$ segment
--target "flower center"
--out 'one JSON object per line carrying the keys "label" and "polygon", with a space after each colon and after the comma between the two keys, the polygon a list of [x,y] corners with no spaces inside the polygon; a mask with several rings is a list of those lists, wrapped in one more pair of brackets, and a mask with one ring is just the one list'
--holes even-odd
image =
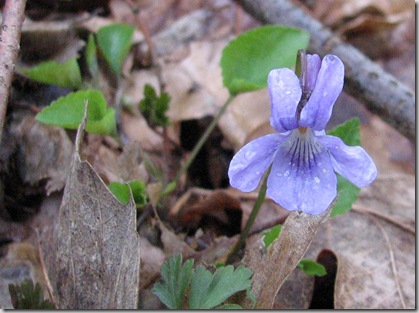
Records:
{"label": "flower center", "polygon": [[300,127],[293,131],[290,138],[288,150],[288,155],[291,161],[291,165],[298,170],[300,167],[305,168],[311,168],[316,165],[316,155],[321,152],[322,147],[320,143],[316,138],[313,132],[310,128],[304,127]]}

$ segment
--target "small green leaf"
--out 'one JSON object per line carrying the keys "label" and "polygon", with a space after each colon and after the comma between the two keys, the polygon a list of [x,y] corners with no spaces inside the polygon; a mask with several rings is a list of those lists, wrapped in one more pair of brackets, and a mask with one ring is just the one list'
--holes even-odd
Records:
{"label": "small green leaf", "polygon": [[94,82],[94,86],[98,88],[99,72],[99,67],[97,57],[97,50],[95,40],[93,35],[91,34],[89,37],[87,44],[85,53],[86,63],[88,66],[88,68]]}
{"label": "small green leaf", "polygon": [[274,240],[278,238],[282,227],[282,225],[278,224],[270,229],[270,230],[263,233],[263,240],[265,249],[266,249],[271,245]]}
{"label": "small green leaf", "polygon": [[[338,198],[336,203],[333,208],[330,216],[332,217],[343,214],[349,211],[357,199],[360,191],[360,189],[343,177],[337,174],[338,184],[337,188],[338,190]],[[335,127],[334,129],[327,132],[329,136],[330,135],[336,136],[342,139],[347,145],[352,146],[358,146],[361,144],[360,139],[360,129],[359,131],[360,122],[358,118],[354,118]]]}
{"label": "small green leaf", "polygon": [[26,279],[19,285],[9,284],[9,292],[11,297],[11,301],[14,308],[19,310],[24,309],[33,309],[35,310],[46,309],[52,310],[56,307],[48,300],[44,300],[42,290],[40,285],[38,282],[34,285],[32,280]]}
{"label": "small green leaf", "polygon": [[171,182],[162,190],[160,194],[161,196],[165,196],[169,194],[175,189],[177,185],[176,181],[173,181]]}
{"label": "small green leaf", "polygon": [[283,26],[271,25],[256,28],[240,35],[229,43],[223,50],[221,62],[223,81],[224,86],[229,89],[230,94],[234,95],[239,93],[256,90],[266,87],[267,83],[267,77],[271,69],[287,67],[291,68],[295,65],[297,52],[300,49],[305,49],[309,41],[309,33],[302,30]]}
{"label": "small green leaf", "polygon": [[251,282],[252,271],[244,266],[240,266],[236,269],[231,265],[219,268],[213,274],[203,266],[199,265],[192,274],[191,279],[191,283],[189,299],[189,309],[210,309],[219,305],[226,300],[232,295],[239,291],[245,290],[251,287],[252,281]]}
{"label": "small green leaf", "polygon": [[98,30],[97,35],[98,45],[102,52],[105,59],[108,63],[115,74],[119,75],[121,72],[122,66],[127,56],[132,44],[132,39],[134,31],[134,27],[130,25],[126,24],[111,24],[103,27]]}
{"label": "small green leaf", "polygon": [[297,267],[298,268],[304,271],[306,275],[313,276],[324,276],[328,273],[327,272],[325,268],[322,264],[316,262],[310,259],[302,259],[299,263]]}
{"label": "small green leaf", "polygon": [[127,204],[130,199],[130,189],[133,196],[134,201],[136,205],[136,207],[140,207],[144,206],[147,202],[146,185],[139,180],[133,180],[127,183],[111,182],[108,187],[118,200],[123,204]]}
{"label": "small green leaf", "polygon": [[187,289],[189,285],[191,275],[193,271],[193,266],[194,262],[193,259],[187,259],[182,267],[182,257],[180,254],[171,257],[164,262],[161,268],[161,274],[162,280],[157,282],[153,287],[152,292],[170,309],[182,309]]}
{"label": "small green leaf", "polygon": [[130,188],[128,184],[124,183],[115,182],[111,182],[108,186],[109,189],[120,202],[125,205],[129,203],[130,197]]}
{"label": "small green leaf", "polygon": [[129,182],[128,183],[129,187],[131,188],[134,200],[137,207],[141,207],[147,204],[147,196],[146,185],[141,181],[137,179],[138,180],[133,180]]}
{"label": "small green leaf", "polygon": [[87,132],[103,135],[114,135],[116,131],[115,111],[111,108],[107,108],[106,101],[103,95],[99,90],[89,89],[71,93],[54,101],[48,106],[44,108],[41,112],[36,115],[36,119],[41,122],[47,124],[54,125],[70,129],[76,129],[80,123],[84,114],[84,101],[88,100],[88,111],[86,128]]}
{"label": "small green leaf", "polygon": [[49,61],[41,63],[38,65],[28,69],[21,69],[21,71],[31,79],[46,84],[75,89],[80,89],[82,86],[82,79],[79,66],[75,57],[74,57],[62,63],[58,63],[54,61]]}
{"label": "small green leaf", "polygon": [[359,118],[353,118],[343,123],[338,125],[333,129],[327,132],[328,135],[331,135],[336,136],[342,139],[347,145],[352,146],[359,146],[361,145],[360,134],[360,122]]}
{"label": "small green leaf", "polygon": [[140,110],[151,126],[165,126],[169,125],[169,120],[166,114],[169,108],[170,96],[165,92],[158,96],[153,86],[147,83],[144,87],[144,98],[139,102]]}

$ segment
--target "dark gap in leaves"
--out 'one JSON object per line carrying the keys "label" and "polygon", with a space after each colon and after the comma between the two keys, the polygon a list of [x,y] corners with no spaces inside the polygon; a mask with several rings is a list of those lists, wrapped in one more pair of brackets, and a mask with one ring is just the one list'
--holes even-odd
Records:
{"label": "dark gap in leaves", "polygon": [[6,160],[1,160],[1,170],[0,178],[2,181],[2,192],[4,196],[3,207],[1,211],[1,217],[7,220],[11,220],[17,222],[21,222],[30,218],[36,214],[45,195],[45,186],[47,179],[43,179],[37,185],[32,185],[23,181],[19,172],[26,166],[22,162],[21,154],[17,146],[16,150],[9,155]]}
{"label": "dark gap in leaves", "polygon": [[31,106],[41,108],[49,105],[53,101],[73,91],[69,88],[55,86],[33,81],[22,75],[15,73],[12,83],[12,87],[9,102],[14,105],[10,105],[7,113],[8,115],[16,111],[20,112],[22,108]]}
{"label": "dark gap in leaves", "polygon": [[[229,187],[229,182],[227,174],[228,167],[233,155],[233,151],[222,147],[222,142],[224,138],[219,128],[216,127],[188,170],[189,179],[193,185],[207,189],[224,188]],[[203,118],[183,121],[181,124],[180,139],[182,148],[188,151],[191,151],[213,119],[207,116]]]}
{"label": "dark gap in leaves", "polygon": [[327,274],[321,277],[317,276],[315,278],[314,290],[312,300],[309,309],[334,309],[334,289],[336,277],[337,269],[337,259],[335,255],[332,251],[327,249],[323,249],[319,254],[317,258],[317,262],[321,264],[326,268]]}

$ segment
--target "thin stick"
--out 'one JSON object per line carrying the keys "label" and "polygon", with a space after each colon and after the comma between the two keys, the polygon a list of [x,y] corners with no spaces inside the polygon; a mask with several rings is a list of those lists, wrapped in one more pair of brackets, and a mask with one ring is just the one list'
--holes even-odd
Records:
{"label": "thin stick", "polygon": [[386,72],[377,64],[369,59],[357,49],[341,40],[319,22],[290,0],[236,0],[247,12],[263,23],[270,24],[282,24],[307,30],[310,34],[310,45],[308,51],[319,54],[323,56],[330,53],[338,56],[345,65],[345,91],[364,103],[372,112],[377,114],[385,120],[401,133],[411,140],[416,139],[415,114],[415,99],[414,92],[407,87],[393,76]]}
{"label": "thin stick", "polygon": [[18,52],[22,25],[23,23],[26,0],[6,0],[3,11],[3,18],[0,30],[0,143],[1,143],[4,124],[10,87],[12,79]]}
{"label": "thin stick", "polygon": [[46,270],[44,260],[43,253],[40,242],[40,237],[39,230],[35,228],[35,232],[36,238],[38,251],[40,258],[40,264],[42,271],[49,296],[52,303],[54,304],[55,308],[58,308],[57,303],[53,295],[52,287]]}
{"label": "thin stick", "polygon": [[182,174],[186,173],[192,163],[195,159],[202,147],[208,139],[212,132],[215,128],[218,123],[219,120],[224,113],[230,103],[231,103],[234,98],[234,96],[230,96],[224,104],[218,113],[214,118],[210,125],[209,125],[204,133],[201,137],[197,144],[196,144],[189,157],[178,172],[175,181],[179,180]]}
{"label": "thin stick", "polygon": [[396,286],[400,299],[402,306],[403,310],[407,308],[401,288],[401,286],[395,260],[394,253],[390,240],[387,233],[384,228],[381,224],[375,217],[371,216],[370,217],[380,230],[382,233],[385,241],[389,250],[390,262],[395,281]]}
{"label": "thin stick", "polygon": [[352,207],[352,210],[362,213],[366,213],[377,216],[378,217],[394,225],[399,227],[404,230],[414,235],[416,234],[415,228],[412,227],[402,222],[395,219],[389,215],[386,214],[367,207],[362,206],[354,204]]}

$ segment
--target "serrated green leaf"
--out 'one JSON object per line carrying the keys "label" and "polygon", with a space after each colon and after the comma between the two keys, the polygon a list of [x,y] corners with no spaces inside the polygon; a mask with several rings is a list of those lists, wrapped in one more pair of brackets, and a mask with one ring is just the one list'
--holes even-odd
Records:
{"label": "serrated green leaf", "polygon": [[[337,174],[338,183],[337,187],[338,191],[338,198],[332,210],[330,217],[332,217],[343,214],[349,211],[357,199],[360,191],[360,189],[343,177]],[[330,135],[336,136],[342,139],[347,145],[352,146],[358,146],[361,144],[360,137],[360,129],[359,131],[360,122],[358,118],[354,118],[335,127],[334,129],[327,132],[329,136]]]}
{"label": "serrated green leaf", "polygon": [[164,262],[161,268],[161,274],[162,280],[156,283],[151,291],[170,309],[182,309],[187,288],[188,288],[193,268],[194,261],[191,259],[186,260],[182,267],[182,257],[180,254],[171,257]]}
{"label": "serrated green leaf", "polygon": [[108,63],[115,74],[119,75],[121,72],[122,66],[125,60],[132,45],[132,39],[134,31],[134,27],[130,25],[126,24],[111,24],[103,27],[98,30],[97,35],[98,45],[102,52],[105,59]]}
{"label": "serrated green leaf", "polygon": [[282,227],[282,225],[278,224],[270,229],[270,230],[263,233],[263,240],[265,249],[267,249],[273,242],[275,240],[278,238]]}
{"label": "serrated green leaf", "polygon": [[243,266],[241,266],[236,269],[231,265],[219,268],[213,274],[203,266],[199,265],[193,273],[191,277],[191,285],[189,299],[189,309],[210,309],[219,305],[224,301],[237,292],[250,288],[252,282],[250,278],[253,274],[251,270]]}
{"label": "serrated green leaf", "polygon": [[128,203],[130,199],[130,188],[127,183],[111,182],[108,186],[109,189],[118,200],[123,204],[128,204]]}
{"label": "serrated green leaf", "polygon": [[139,180],[133,180],[127,183],[112,182],[107,186],[117,199],[123,204],[127,204],[130,199],[130,189],[133,196],[134,201],[137,207],[144,206],[147,202],[146,185]]}
{"label": "serrated green leaf", "polygon": [[304,271],[306,275],[313,276],[324,276],[328,273],[327,272],[325,268],[322,264],[318,263],[313,260],[309,259],[301,259],[297,267],[298,268]]}
{"label": "serrated green leaf", "polygon": [[103,95],[99,90],[89,89],[71,93],[54,101],[48,106],[44,108],[41,112],[36,115],[36,119],[41,122],[47,124],[54,125],[70,129],[77,129],[84,115],[84,101],[88,100],[88,111],[86,128],[87,132],[103,135],[114,135],[116,131],[115,111],[111,108],[107,108],[106,101]]}
{"label": "serrated green leaf", "polygon": [[269,25],[256,28],[240,35],[229,43],[223,50],[222,55],[221,62],[223,81],[224,86],[229,89],[230,94],[234,95],[239,93],[261,89],[267,86],[267,77],[271,69],[287,67],[291,68],[295,65],[297,52],[300,49],[305,49],[309,41],[309,33],[299,29],[275,25]]}
{"label": "serrated green leaf", "polygon": [[35,81],[47,84],[61,87],[65,87],[75,89],[80,89],[82,86],[82,79],[79,66],[75,57],[74,57],[62,63],[58,63],[54,61],[49,61],[41,63],[39,65],[32,67],[28,69],[21,69],[22,72],[31,79]]}
{"label": "serrated green leaf", "polygon": [[141,111],[148,122],[150,126],[165,126],[169,125],[169,120],[166,114],[169,108],[170,96],[165,92],[158,96],[153,86],[147,83],[144,87],[144,98],[140,102],[139,106]]}

